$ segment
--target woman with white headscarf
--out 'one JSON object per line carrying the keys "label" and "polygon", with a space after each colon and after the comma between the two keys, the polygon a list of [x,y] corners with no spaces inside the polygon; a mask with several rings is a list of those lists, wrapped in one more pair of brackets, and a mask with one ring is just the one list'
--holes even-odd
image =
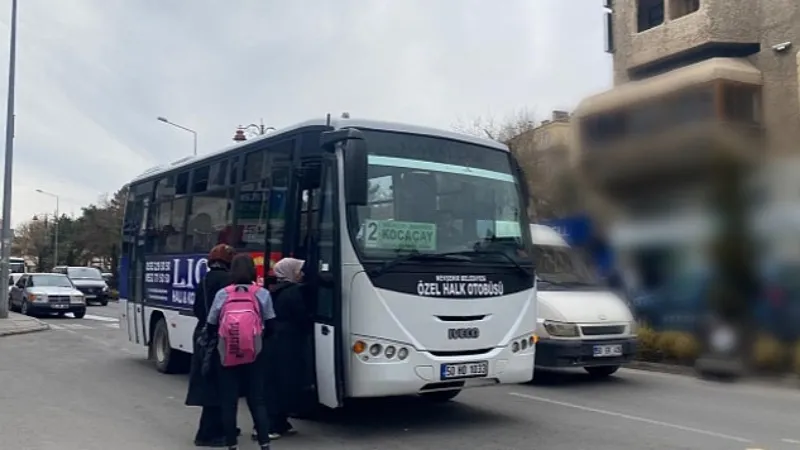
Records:
{"label": "woman with white headscarf", "polygon": [[312,316],[305,302],[303,290],[303,268],[305,261],[293,258],[283,258],[274,265],[273,272],[278,282],[271,290],[273,304],[276,315],[276,324],[273,336],[265,345],[268,373],[266,378],[270,419],[271,440],[296,433],[287,418],[294,410],[295,403],[301,398],[304,385],[306,342],[312,322]]}

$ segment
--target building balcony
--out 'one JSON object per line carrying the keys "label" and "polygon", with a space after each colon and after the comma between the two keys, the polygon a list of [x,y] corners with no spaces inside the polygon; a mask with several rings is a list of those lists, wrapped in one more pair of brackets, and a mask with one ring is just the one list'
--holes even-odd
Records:
{"label": "building balcony", "polygon": [[762,127],[722,121],[712,119],[683,125],[648,136],[637,136],[619,140],[610,145],[593,147],[591,152],[582,153],[580,168],[585,178],[595,189],[612,198],[622,198],[640,194],[644,191],[656,192],[661,189],[670,189],[682,184],[694,184],[710,178],[721,165],[753,166],[762,159]]}
{"label": "building balcony", "polygon": [[636,23],[633,27],[623,27],[630,31],[629,36],[620,36],[619,59],[622,64],[620,68],[628,72],[631,79],[640,79],[684,64],[716,56],[743,57],[757,52],[759,47],[759,15],[754,11],[753,0],[635,0],[636,8],[621,10],[617,19]]}

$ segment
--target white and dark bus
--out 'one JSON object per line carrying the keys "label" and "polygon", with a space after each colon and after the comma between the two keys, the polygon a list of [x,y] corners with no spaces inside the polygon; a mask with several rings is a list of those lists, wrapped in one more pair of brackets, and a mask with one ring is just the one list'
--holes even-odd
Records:
{"label": "white and dark bus", "polygon": [[167,373],[186,370],[192,345],[194,289],[206,270],[206,252],[222,241],[254,256],[265,276],[275,261],[288,254],[309,261],[308,290],[316,315],[307,347],[309,380],[319,404],[336,409],[347,398],[419,394],[435,400],[450,400],[464,388],[529,381],[533,374],[537,306],[527,208],[528,191],[518,165],[506,146],[496,142],[450,132],[390,123],[350,119],[326,119],[302,123],[205,156],[189,158],[148,171],[129,183],[120,272],[121,328],[127,339],[148,347],[157,369]]}
{"label": "white and dark bus", "polygon": [[13,274],[14,273],[27,273],[27,266],[25,262],[24,258],[18,257],[9,257],[9,273]]}

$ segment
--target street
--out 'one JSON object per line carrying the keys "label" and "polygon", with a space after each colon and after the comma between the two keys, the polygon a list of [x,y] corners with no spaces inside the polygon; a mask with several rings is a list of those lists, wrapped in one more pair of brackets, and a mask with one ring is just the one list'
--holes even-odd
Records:
{"label": "street", "polygon": [[[680,376],[624,370],[607,381],[592,381],[578,371],[561,377],[548,376],[531,385],[504,386],[464,392],[453,403],[431,407],[415,398],[366,402],[346,411],[329,423],[296,422],[300,435],[274,442],[276,449],[526,449],[570,450],[629,449],[791,449],[800,450],[800,432],[796,427],[800,401],[800,392],[756,384],[717,384]],[[144,357],[145,351],[122,340],[118,331],[116,302],[106,307],[91,307],[85,319],[45,318],[52,328],[44,332],[0,338],[0,430],[3,436],[3,448],[33,450],[146,450],[190,449],[199,410],[183,406],[187,377],[159,375]],[[251,422],[242,404],[240,426],[249,434]],[[243,440],[242,448],[256,448]]]}

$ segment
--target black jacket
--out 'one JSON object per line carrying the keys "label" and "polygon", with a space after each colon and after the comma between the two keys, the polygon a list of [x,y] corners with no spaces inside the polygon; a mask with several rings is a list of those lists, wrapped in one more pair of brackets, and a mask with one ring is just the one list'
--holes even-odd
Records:
{"label": "black jacket", "polygon": [[[218,406],[218,383],[216,377],[216,366],[205,377],[202,373],[203,360],[207,349],[198,347],[198,339],[205,327],[209,309],[217,292],[230,284],[229,272],[223,268],[215,267],[210,269],[195,290],[195,299],[193,307],[193,312],[198,321],[194,333],[193,340],[194,344],[186,402],[187,406]],[[218,362],[219,358],[210,358],[212,363]]]}
{"label": "black jacket", "polygon": [[269,398],[268,407],[273,413],[284,414],[298,411],[298,401],[303,401],[306,388],[313,382],[310,378],[310,349],[313,319],[305,300],[304,285],[283,282],[278,284],[273,290],[271,295],[276,316],[274,334],[272,338],[265,343],[264,352],[267,360],[266,389]]}

